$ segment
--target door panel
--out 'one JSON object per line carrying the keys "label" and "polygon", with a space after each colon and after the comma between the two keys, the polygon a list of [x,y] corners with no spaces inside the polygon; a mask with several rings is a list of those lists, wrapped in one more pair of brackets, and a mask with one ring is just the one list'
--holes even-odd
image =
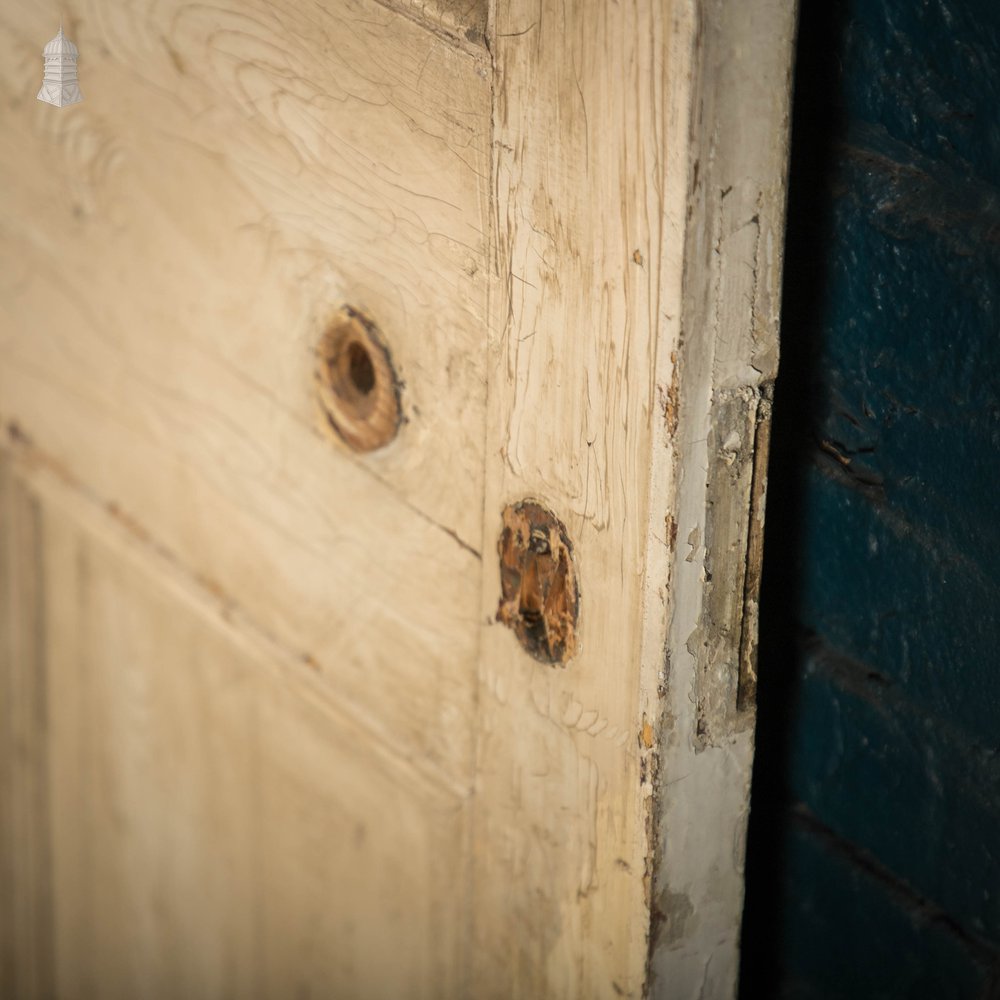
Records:
{"label": "door panel", "polygon": [[[34,73],[11,77],[0,172],[6,192],[0,260],[4,363],[0,368],[0,405],[55,462],[143,529],[333,685],[358,713],[454,785],[470,781],[471,741],[465,719],[474,699],[482,493],[489,92],[485,55],[434,42],[426,29],[371,2],[317,7],[296,3],[216,6],[80,3],[66,26],[76,31],[85,101],[62,116],[34,99]],[[366,311],[382,329],[402,383],[404,424],[391,446],[362,460],[335,442],[318,411],[312,379],[320,337],[336,307],[345,303]],[[20,65],[39,56],[28,40],[51,30],[43,11],[24,3],[5,39],[4,65]],[[429,604],[413,598],[426,590],[438,596]]]}
{"label": "door panel", "polygon": [[51,885],[28,887],[40,931],[52,928],[55,993],[76,997],[453,996],[459,964],[456,947],[464,910],[461,871],[466,803],[402,763],[332,706],[321,686],[298,677],[297,665],[264,656],[218,611],[210,613],[184,577],[161,565],[125,530],[114,530],[51,478],[40,484],[43,496],[8,472],[5,508],[28,512],[32,543],[13,567],[22,586],[21,614],[9,621],[18,648],[24,650],[32,637],[18,633],[44,623],[45,641],[33,660],[12,657],[4,669],[42,693],[38,713],[46,738],[48,793],[40,803],[50,838]]}

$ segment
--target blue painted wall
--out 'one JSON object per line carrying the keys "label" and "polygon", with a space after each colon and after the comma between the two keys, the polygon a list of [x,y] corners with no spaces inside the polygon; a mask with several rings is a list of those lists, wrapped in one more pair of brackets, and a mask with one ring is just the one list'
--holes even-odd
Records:
{"label": "blue painted wall", "polygon": [[749,843],[742,990],[743,997],[987,998],[1000,991],[1000,0],[801,0],[782,343],[765,542],[758,731]]}

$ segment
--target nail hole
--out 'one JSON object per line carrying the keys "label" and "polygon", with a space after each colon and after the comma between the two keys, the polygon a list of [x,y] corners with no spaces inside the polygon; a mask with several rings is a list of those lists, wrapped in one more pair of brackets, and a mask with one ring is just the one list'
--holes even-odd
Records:
{"label": "nail hole", "polygon": [[337,437],[355,451],[366,452],[382,447],[394,438],[401,422],[400,383],[395,373],[384,339],[372,320],[356,309],[344,307],[336,315],[322,336],[318,349],[317,387],[327,424]]}

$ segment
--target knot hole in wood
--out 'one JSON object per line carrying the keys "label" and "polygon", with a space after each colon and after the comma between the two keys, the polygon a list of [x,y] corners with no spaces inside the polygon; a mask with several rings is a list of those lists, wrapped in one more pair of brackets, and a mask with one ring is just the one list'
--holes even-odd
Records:
{"label": "knot hole in wood", "polygon": [[387,444],[396,436],[401,420],[400,387],[385,340],[372,320],[356,309],[346,306],[338,312],[321,337],[316,375],[319,395],[328,423],[339,438],[356,452],[370,452]]}

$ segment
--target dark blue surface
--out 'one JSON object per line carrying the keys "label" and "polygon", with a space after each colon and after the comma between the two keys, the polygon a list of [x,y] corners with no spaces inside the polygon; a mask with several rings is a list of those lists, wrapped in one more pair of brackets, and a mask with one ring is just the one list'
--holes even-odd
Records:
{"label": "dark blue surface", "polygon": [[743,997],[997,997],[1000,988],[1000,0],[802,0],[794,118],[781,363],[776,393],[762,595],[758,741],[750,826],[742,983]]}
{"label": "dark blue surface", "polygon": [[943,909],[974,936],[996,940],[1000,934],[1000,858],[996,833],[1000,828],[1000,763],[993,752],[971,748],[945,720],[921,713],[882,680],[870,680],[857,664],[844,663],[825,650],[809,660],[800,693],[792,784],[797,797],[843,841],[863,847],[916,894]]}
{"label": "dark blue surface", "polygon": [[[783,945],[786,961],[780,995],[797,1000],[856,1000],[860,997],[882,1000],[953,1000],[982,994],[989,981],[989,968],[933,913],[915,912],[907,899],[901,899],[875,874],[826,847],[826,838],[798,828],[790,832],[785,871]],[[776,994],[762,990],[757,996],[770,997]]]}

